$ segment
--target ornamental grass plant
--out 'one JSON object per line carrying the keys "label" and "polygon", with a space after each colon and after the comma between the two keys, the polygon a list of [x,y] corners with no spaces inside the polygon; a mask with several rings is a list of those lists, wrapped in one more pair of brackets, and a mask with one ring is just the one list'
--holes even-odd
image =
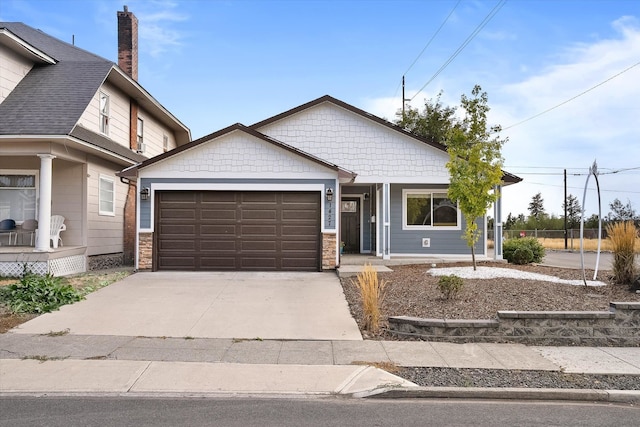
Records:
{"label": "ornamental grass plant", "polygon": [[613,281],[618,284],[624,284],[631,285],[638,275],[638,269],[635,264],[635,248],[638,232],[632,220],[624,222],[618,222],[607,226],[606,229],[613,253],[613,263],[612,267]]}
{"label": "ornamental grass plant", "polygon": [[383,280],[379,280],[376,269],[370,264],[366,264],[361,272],[357,276],[355,283],[360,293],[362,306],[365,330],[375,334],[379,332],[382,315],[381,308],[385,293],[387,283]]}

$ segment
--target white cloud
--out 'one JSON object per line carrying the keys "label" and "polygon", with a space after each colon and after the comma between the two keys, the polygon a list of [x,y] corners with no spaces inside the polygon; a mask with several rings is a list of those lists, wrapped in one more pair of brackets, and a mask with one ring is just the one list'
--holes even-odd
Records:
{"label": "white cloud", "polygon": [[148,2],[140,3],[135,11],[130,8],[137,16],[139,23],[139,35],[141,43],[146,44],[144,51],[154,57],[158,57],[165,53],[181,46],[185,35],[180,29],[175,26],[176,23],[187,21],[190,18],[180,10],[177,2],[161,0]]}

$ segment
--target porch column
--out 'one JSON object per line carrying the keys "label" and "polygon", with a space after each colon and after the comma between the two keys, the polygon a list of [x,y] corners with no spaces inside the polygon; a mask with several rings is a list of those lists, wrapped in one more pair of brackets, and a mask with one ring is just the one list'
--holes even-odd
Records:
{"label": "porch column", "polygon": [[40,159],[39,196],[38,213],[38,229],[36,241],[35,251],[49,251],[51,212],[52,188],[52,161],[56,156],[49,154],[37,154]]}
{"label": "porch column", "polygon": [[382,243],[383,259],[390,259],[390,183],[383,183],[382,190],[382,196],[383,234]]}
{"label": "porch column", "polygon": [[503,260],[503,234],[502,211],[502,186],[498,185],[494,189],[499,195],[499,196],[494,204],[494,260]]}

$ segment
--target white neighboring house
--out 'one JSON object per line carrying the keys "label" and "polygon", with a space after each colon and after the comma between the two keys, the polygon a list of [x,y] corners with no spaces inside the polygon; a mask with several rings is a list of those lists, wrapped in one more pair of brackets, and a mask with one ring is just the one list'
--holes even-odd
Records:
{"label": "white neighboring house", "polygon": [[[191,141],[190,131],[137,82],[137,19],[125,8],[124,12],[118,12],[119,36],[119,65],[48,35],[23,23],[0,21],[0,219],[14,219],[18,232],[24,220],[35,219],[39,222],[35,245],[31,246],[30,236],[19,234],[17,241],[0,234],[0,275],[22,274],[24,264],[34,272],[64,275],[133,261],[135,231],[136,185],[116,176],[116,172]],[[53,250],[49,237],[51,215],[63,215],[66,228],[61,234],[63,245]]]}

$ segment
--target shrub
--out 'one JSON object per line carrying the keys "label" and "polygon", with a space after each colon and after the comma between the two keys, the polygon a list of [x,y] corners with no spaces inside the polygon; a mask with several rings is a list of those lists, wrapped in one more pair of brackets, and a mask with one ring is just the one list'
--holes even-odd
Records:
{"label": "shrub", "polygon": [[510,263],[518,264],[541,263],[545,254],[545,250],[543,245],[534,237],[526,237],[506,240],[503,245],[503,257]]}
{"label": "shrub", "polygon": [[365,329],[373,333],[377,333],[380,328],[381,312],[381,308],[385,293],[387,283],[378,279],[377,271],[370,264],[364,265],[363,272],[358,273],[357,278],[355,283],[359,290],[361,297]]}
{"label": "shrub", "polygon": [[439,290],[447,300],[455,298],[462,288],[464,283],[462,278],[458,276],[454,275],[446,275],[440,277],[437,285]]}
{"label": "shrub", "polygon": [[612,266],[613,272],[613,279],[614,283],[631,285],[637,277],[637,271],[635,265],[635,245],[637,233],[633,221],[627,221],[625,222],[617,222],[606,227],[608,238],[610,240],[614,257]]}
{"label": "shrub", "polygon": [[72,286],[63,284],[60,278],[54,277],[49,274],[45,276],[41,276],[27,272],[21,278],[19,283],[13,284],[0,288],[0,302],[4,303],[15,313],[45,313],[58,309],[60,306],[78,301],[84,298]]}

